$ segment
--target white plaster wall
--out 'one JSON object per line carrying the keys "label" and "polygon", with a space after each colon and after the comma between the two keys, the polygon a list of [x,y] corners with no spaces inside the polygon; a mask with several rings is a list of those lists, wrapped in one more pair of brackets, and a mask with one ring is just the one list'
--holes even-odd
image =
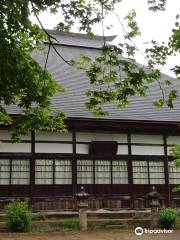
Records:
{"label": "white plaster wall", "polygon": [[168,136],[167,139],[167,144],[180,144],[180,136]]}
{"label": "white plaster wall", "polygon": [[35,135],[36,142],[37,141],[72,141],[72,133],[70,132],[65,133],[51,132],[37,132]]}
{"label": "white plaster wall", "polygon": [[79,154],[89,154],[89,144],[76,144],[76,153]]}
{"label": "white plaster wall", "polygon": [[120,155],[128,155],[128,146],[126,145],[118,145],[118,147],[117,154]]}
{"label": "white plaster wall", "polygon": [[56,143],[36,143],[35,149],[36,153],[72,153],[72,144],[68,144]]}
{"label": "white plaster wall", "polygon": [[[11,140],[11,132],[7,130],[0,130],[0,141],[3,140]],[[21,140],[31,140],[31,134],[28,134],[23,136],[22,135]]]}
{"label": "white plaster wall", "polygon": [[144,144],[142,143],[149,144],[163,144],[163,136],[159,135],[146,135],[136,134],[132,134],[131,137],[131,142],[134,143],[140,143]]}
{"label": "white plaster wall", "polygon": [[135,155],[164,155],[164,147],[158,146],[132,146],[132,154]]}
{"label": "white plaster wall", "polygon": [[93,133],[87,132],[78,132],[76,136],[76,140],[82,142],[100,141],[117,141],[119,143],[127,143],[127,134],[119,134],[103,133],[95,133],[91,132]]}
{"label": "white plaster wall", "polygon": [[29,152],[27,153],[31,152],[31,144],[29,143],[19,143],[15,144],[14,142],[14,144],[10,143],[6,143],[0,142],[0,152]]}

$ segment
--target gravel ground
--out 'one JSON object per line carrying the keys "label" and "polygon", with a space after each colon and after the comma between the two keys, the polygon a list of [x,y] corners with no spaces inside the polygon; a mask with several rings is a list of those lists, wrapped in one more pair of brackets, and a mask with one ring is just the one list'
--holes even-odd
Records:
{"label": "gravel ground", "polygon": [[133,232],[135,231],[125,230],[92,230],[94,231],[81,232],[73,233],[72,232],[44,233],[0,233],[0,240],[157,240],[180,240],[180,230],[176,230],[172,233],[166,234],[144,234],[140,236],[138,236]]}

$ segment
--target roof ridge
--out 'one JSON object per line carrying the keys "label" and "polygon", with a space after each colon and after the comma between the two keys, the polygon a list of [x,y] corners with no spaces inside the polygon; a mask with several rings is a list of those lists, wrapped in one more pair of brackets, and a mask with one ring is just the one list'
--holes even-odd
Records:
{"label": "roof ridge", "polygon": [[115,38],[117,35],[104,36],[98,35],[93,35],[92,38],[87,36],[89,35],[87,34],[75,32],[66,32],[49,29],[46,29],[47,32],[51,34],[58,35],[68,36],[73,37],[79,37],[91,40],[92,39],[99,40],[103,40],[105,38],[107,41],[112,42]]}

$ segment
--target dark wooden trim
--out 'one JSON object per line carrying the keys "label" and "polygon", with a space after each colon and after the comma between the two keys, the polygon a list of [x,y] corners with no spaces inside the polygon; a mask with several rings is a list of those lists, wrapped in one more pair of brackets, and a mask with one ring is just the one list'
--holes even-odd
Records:
{"label": "dark wooden trim", "polygon": [[95,171],[95,159],[91,159],[93,160],[93,185],[95,185],[96,172]]}
{"label": "dark wooden trim", "polygon": [[55,185],[55,159],[53,159],[53,185]]}
{"label": "dark wooden trim", "polygon": [[163,155],[117,155],[111,156],[113,155],[106,156],[108,155],[103,155],[103,152],[101,156],[96,156],[88,154],[78,154],[76,155],[77,159],[81,160],[85,159],[84,160],[88,159],[103,160],[129,160],[127,159],[131,158],[131,160],[136,160],[143,161],[148,159],[157,161],[164,160],[166,157]]}
{"label": "dark wooden trim", "polygon": [[9,185],[9,191],[8,192],[9,196],[11,196],[12,188],[12,159],[10,159],[10,172]]}
{"label": "dark wooden trim", "polygon": [[151,184],[150,181],[150,170],[149,161],[150,161],[148,157],[147,161],[148,175],[148,184],[150,185]]}
{"label": "dark wooden trim", "polygon": [[125,133],[131,131],[131,133],[140,133],[144,134],[144,133],[152,135],[153,134],[171,133],[173,130],[177,132],[175,133],[180,133],[180,122],[166,121],[157,121],[141,120],[137,120],[111,119],[79,118],[76,117],[74,118],[71,117],[66,120],[66,123],[70,129],[76,128],[76,131],[109,131],[114,132]]}
{"label": "dark wooden trim", "polygon": [[110,174],[111,182],[111,186],[113,183],[113,173],[112,160],[110,160]]}
{"label": "dark wooden trim", "polygon": [[35,131],[32,131],[31,134],[31,151],[30,166],[30,203],[32,206],[33,202],[34,193],[35,177]]}
{"label": "dark wooden trim", "polygon": [[131,135],[129,132],[127,136],[128,140],[128,159],[127,163],[128,171],[128,182],[129,186],[130,198],[131,198],[130,202],[130,206],[133,210],[134,206],[133,193],[133,175],[132,160],[131,155],[132,157],[131,141]]}
{"label": "dark wooden trim", "polygon": [[10,159],[10,176],[9,183],[11,186],[12,182],[12,159]]}
{"label": "dark wooden trim", "polygon": [[73,150],[72,153],[73,151],[72,158],[72,182],[73,188],[72,186],[73,192],[72,194],[75,195],[77,191],[77,165],[76,150],[76,133],[75,128],[72,132],[72,140],[73,144],[72,146]]}
{"label": "dark wooden trim", "polygon": [[46,141],[42,140],[36,140],[36,143],[42,143],[55,144],[53,143],[62,144],[72,144],[72,141],[59,141],[51,140],[53,141],[44,140]]}
{"label": "dark wooden trim", "polygon": [[9,158],[10,160],[10,158],[15,159],[27,159],[31,158],[31,153],[22,153],[10,152],[12,153],[6,152],[1,152],[0,155],[0,159],[3,158],[1,159],[5,158]]}
{"label": "dark wooden trim", "polygon": [[168,160],[169,162],[168,157],[167,142],[167,136],[165,135],[163,136],[164,142],[164,152],[165,156],[164,163],[164,167],[165,181],[166,189],[168,190],[166,190],[168,202],[167,203],[168,206],[171,206],[171,193],[169,181],[169,167]]}
{"label": "dark wooden trim", "polygon": [[[91,141],[87,142],[77,141],[76,144],[87,144],[87,145],[91,143]],[[129,143],[117,143],[117,145],[127,145]],[[101,140],[101,142],[102,142],[102,141]]]}
{"label": "dark wooden trim", "polygon": [[[31,143],[31,140],[22,140],[18,143]],[[3,140],[2,138],[1,142],[6,143],[12,143],[12,140]]]}
{"label": "dark wooden trim", "polygon": [[151,146],[149,147],[155,146],[159,146],[163,147],[165,145],[163,144],[157,144],[143,143],[131,143],[131,146]]}
{"label": "dark wooden trim", "polygon": [[[108,131],[125,133],[130,131],[133,133],[143,133],[145,132],[150,134],[161,133],[159,134],[165,133],[169,134],[176,133],[176,134],[180,133],[180,122],[178,121],[166,121],[144,120],[140,120],[118,119],[106,119],[100,118],[102,119],[93,118],[71,117],[70,117],[64,122],[66,123],[69,130],[77,129],[76,130],[76,131],[89,130],[104,131]],[[13,114],[12,117],[16,118],[20,115],[18,114]],[[10,127],[11,126],[6,126],[6,129]],[[1,127],[1,129],[5,129],[4,127]]]}

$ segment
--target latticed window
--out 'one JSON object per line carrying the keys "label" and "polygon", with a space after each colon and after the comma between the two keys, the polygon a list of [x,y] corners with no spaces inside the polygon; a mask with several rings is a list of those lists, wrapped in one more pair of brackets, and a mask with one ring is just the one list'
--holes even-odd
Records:
{"label": "latticed window", "polygon": [[8,159],[0,159],[0,184],[2,185],[6,185],[10,184],[10,160]]}
{"label": "latticed window", "polygon": [[36,160],[35,173],[35,183],[38,184],[53,184],[53,160],[48,160],[49,159],[45,160]]}
{"label": "latticed window", "polygon": [[136,184],[147,184],[149,183],[148,174],[148,165],[147,161],[134,161],[132,162],[133,170],[133,183]]}
{"label": "latticed window", "polygon": [[93,184],[93,161],[91,160],[78,160],[77,163],[77,184]]}
{"label": "latticed window", "polygon": [[77,163],[77,184],[124,184],[128,184],[128,178],[127,161],[115,160],[110,161],[108,160],[78,160]]}
{"label": "latticed window", "polygon": [[30,176],[30,164],[29,160],[12,160],[12,164],[11,177],[11,184],[29,184]]}
{"label": "latticed window", "polygon": [[110,161],[96,160],[95,163],[95,184],[111,184],[111,174]]}
{"label": "latticed window", "polygon": [[72,184],[72,170],[71,161],[69,160],[57,160],[56,158],[55,163],[55,178],[54,183],[57,184]]}
{"label": "latticed window", "polygon": [[165,184],[164,166],[164,162],[162,161],[149,161],[149,172],[150,180],[150,184]]}
{"label": "latticed window", "polygon": [[123,161],[117,160],[119,161],[112,161],[112,178],[113,184],[128,184],[128,174],[127,165],[127,161]]}
{"label": "latticed window", "polygon": [[20,185],[29,184],[30,180],[30,164],[29,160],[24,160],[26,159],[20,160],[0,159],[0,184],[3,185],[10,185],[8,184]]}
{"label": "latticed window", "polygon": [[71,161],[69,160],[51,159],[52,160],[46,159],[44,160],[36,160],[35,175],[35,183],[38,184],[72,184],[72,170]]}
{"label": "latticed window", "polygon": [[136,184],[165,184],[164,166],[164,162],[162,161],[134,161],[132,162],[133,168],[133,183]]}
{"label": "latticed window", "polygon": [[180,184],[180,168],[175,167],[173,164],[173,162],[169,162],[169,180],[170,184]]}

